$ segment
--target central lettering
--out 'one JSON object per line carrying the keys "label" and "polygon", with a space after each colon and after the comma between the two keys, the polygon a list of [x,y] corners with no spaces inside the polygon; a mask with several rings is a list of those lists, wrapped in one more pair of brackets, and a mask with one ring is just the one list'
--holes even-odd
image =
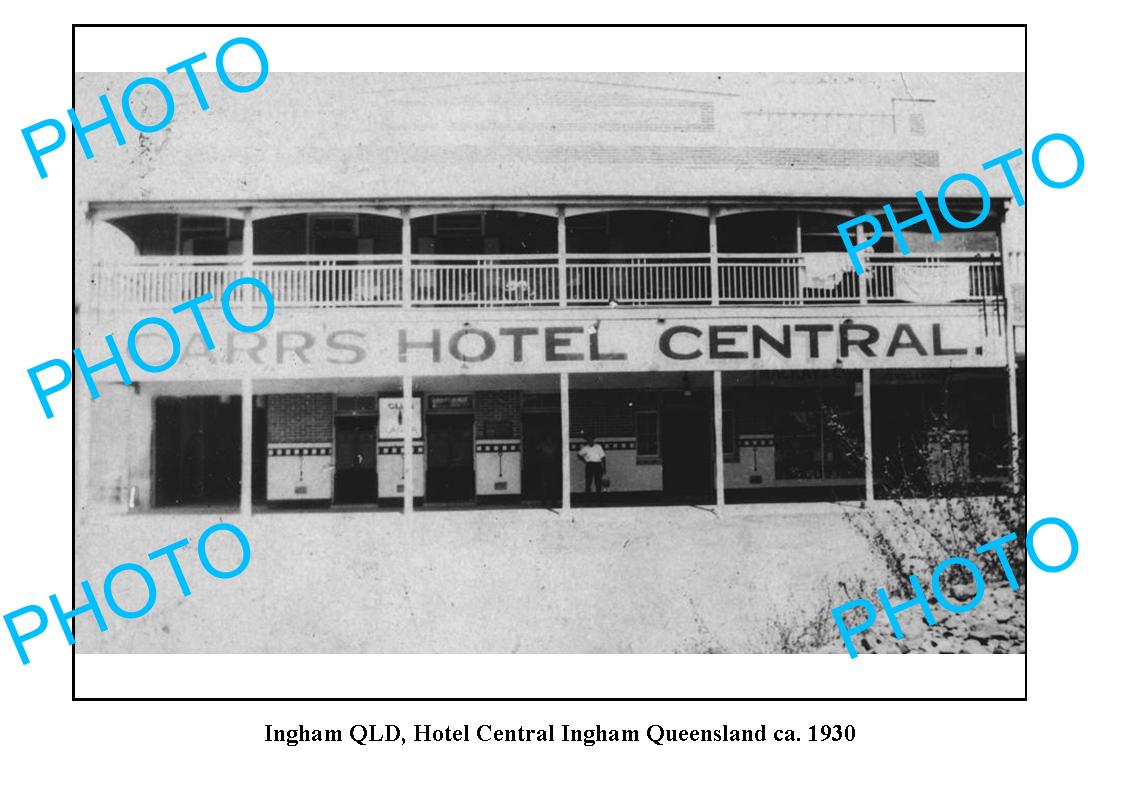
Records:
{"label": "central lettering", "polygon": [[[429,363],[440,363],[443,350],[457,362],[472,363],[485,362],[504,355],[513,363],[540,360],[545,362],[620,361],[629,359],[626,352],[608,350],[596,326],[501,327],[494,332],[474,326],[466,326],[452,333],[446,340],[439,328],[419,332],[403,329],[398,330],[398,358],[400,363],[407,363],[419,356]],[[505,352],[500,355],[500,342],[504,343]]]}

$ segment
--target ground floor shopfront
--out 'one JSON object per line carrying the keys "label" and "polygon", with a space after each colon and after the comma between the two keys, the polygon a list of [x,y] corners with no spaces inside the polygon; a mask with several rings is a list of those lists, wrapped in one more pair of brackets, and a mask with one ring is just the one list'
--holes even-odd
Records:
{"label": "ground floor shopfront", "polygon": [[[1009,380],[1004,369],[964,369],[680,372],[402,378],[209,381],[107,385],[94,410],[90,500],[129,509],[230,505],[257,509],[444,506],[498,503],[560,506],[636,502],[706,503],[861,499],[935,490],[950,484],[981,490],[1009,479]],[[597,494],[577,451],[592,437],[607,451],[605,492]]]}

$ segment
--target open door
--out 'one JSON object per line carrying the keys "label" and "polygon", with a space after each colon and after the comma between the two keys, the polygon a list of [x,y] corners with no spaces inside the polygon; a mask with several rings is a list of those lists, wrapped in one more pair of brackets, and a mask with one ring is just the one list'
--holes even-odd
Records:
{"label": "open door", "polygon": [[696,498],[711,495],[714,491],[714,469],[712,453],[713,435],[712,414],[704,397],[696,397],[693,401],[664,406],[663,410],[661,443],[663,467],[663,492],[667,495]]}
{"label": "open door", "polygon": [[429,501],[463,502],[473,500],[475,496],[474,445],[474,416],[462,414],[429,414],[427,420],[427,459],[426,494]]}
{"label": "open door", "polygon": [[376,444],[377,428],[377,417],[373,415],[337,416],[335,420],[335,468],[333,504],[367,504],[377,502],[378,496]]}
{"label": "open door", "polygon": [[561,436],[560,413],[528,413],[523,415],[523,455],[522,492],[524,497],[542,502],[560,503],[562,480],[561,457]]}

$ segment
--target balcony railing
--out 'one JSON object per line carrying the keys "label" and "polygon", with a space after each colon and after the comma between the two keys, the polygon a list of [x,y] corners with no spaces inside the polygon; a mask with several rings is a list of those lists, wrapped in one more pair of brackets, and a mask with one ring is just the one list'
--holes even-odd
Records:
{"label": "balcony railing", "polygon": [[269,285],[278,307],[366,307],[389,306],[452,307],[553,306],[566,305],[805,305],[904,302],[939,304],[992,300],[1003,296],[1003,263],[996,253],[921,254],[917,255],[881,254],[867,256],[864,277],[846,269],[825,273],[808,268],[808,258],[800,254],[719,253],[713,265],[708,254],[570,254],[561,265],[556,255],[411,255],[407,282],[401,255],[256,255],[249,264],[243,256],[137,257],[96,265],[92,299],[97,307],[159,308],[177,304],[210,291],[217,299],[230,282],[249,273]]}
{"label": "balcony railing", "polygon": [[412,304],[423,306],[501,306],[539,304],[550,305],[559,303],[558,280],[558,258],[554,255],[439,255],[414,255],[411,259]]}
{"label": "balcony railing", "polygon": [[[397,255],[356,255],[331,257],[298,255],[256,256],[253,260],[252,275],[269,286],[278,306],[292,307],[355,306],[399,306],[403,295],[401,257]],[[240,263],[236,273],[230,278],[237,278],[244,274],[244,265]]]}
{"label": "balcony railing", "polygon": [[566,272],[569,302],[578,305],[614,303],[632,305],[663,304],[708,304],[711,300],[709,255],[705,254],[581,254],[568,256]]}

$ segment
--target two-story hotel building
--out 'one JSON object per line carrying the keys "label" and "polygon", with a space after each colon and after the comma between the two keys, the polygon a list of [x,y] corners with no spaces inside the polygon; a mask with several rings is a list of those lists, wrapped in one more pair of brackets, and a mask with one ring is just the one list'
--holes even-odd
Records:
{"label": "two-story hotel building", "polygon": [[[904,469],[984,487],[1009,480],[1018,458],[1008,445],[1018,426],[1007,278],[1022,234],[1008,224],[1009,191],[986,175],[996,197],[984,222],[969,232],[946,227],[938,243],[923,223],[905,231],[909,253],[888,233],[866,253],[864,277],[854,273],[835,226],[857,214],[915,216],[917,189],[932,195],[945,176],[978,164],[930,134],[945,106],[908,97],[897,76],[709,76],[666,79],[559,77],[422,80],[416,76],[339,75],[312,92],[315,76],[278,74],[238,106],[186,115],[162,142],[154,135],[79,167],[78,339],[90,360],[143,316],[173,320],[184,344],[180,362],[161,374],[136,373],[127,387],[107,368],[97,402],[78,393],[77,478],[85,505],[114,511],[237,504],[243,510],[556,502],[565,510],[593,501],[680,501],[722,506],[726,501],[876,499]],[[269,284],[277,306],[274,321],[258,334],[233,333],[216,308],[204,310],[217,345],[209,351],[189,315],[170,308],[248,274]],[[608,495],[589,497],[579,448],[592,436],[607,450]],[[166,357],[168,340],[155,330],[139,341],[152,362]],[[949,199],[960,218],[978,213],[978,196]],[[956,442],[950,449],[929,444],[936,419]]]}

